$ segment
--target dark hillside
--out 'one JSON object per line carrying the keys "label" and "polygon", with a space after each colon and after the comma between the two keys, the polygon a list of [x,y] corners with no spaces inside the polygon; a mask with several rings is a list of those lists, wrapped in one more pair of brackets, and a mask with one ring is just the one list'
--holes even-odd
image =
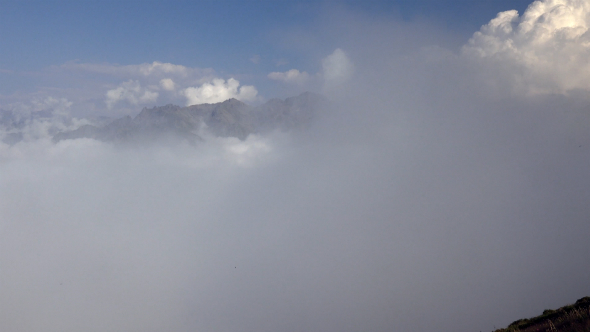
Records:
{"label": "dark hillside", "polygon": [[543,311],[543,314],[529,319],[520,319],[514,322],[504,329],[499,329],[493,332],[531,332],[535,331],[544,332],[590,332],[590,297],[583,297],[573,304],[565,306],[555,310],[548,309]]}

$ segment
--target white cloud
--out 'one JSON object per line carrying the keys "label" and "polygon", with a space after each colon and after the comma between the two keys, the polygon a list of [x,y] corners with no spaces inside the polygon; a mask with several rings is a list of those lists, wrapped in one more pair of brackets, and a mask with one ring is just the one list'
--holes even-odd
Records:
{"label": "white cloud", "polygon": [[181,65],[177,65],[169,63],[161,63],[156,61],[151,64],[143,64],[138,66],[139,71],[146,76],[154,74],[162,74],[160,73],[169,74],[174,74],[182,76],[186,76],[188,74],[189,68]]}
{"label": "white cloud", "polygon": [[333,53],[322,60],[322,74],[326,85],[331,86],[340,84],[345,82],[350,79],[354,70],[354,66],[352,62],[348,57],[345,52],[338,48]]}
{"label": "white cloud", "polygon": [[159,95],[159,93],[141,87],[140,83],[138,81],[130,80],[120,84],[117,88],[113,89],[107,91],[106,96],[106,104],[109,109],[113,107],[117,103],[121,101],[125,101],[132,105],[136,105],[146,103],[152,103],[156,101]]}
{"label": "white cloud", "polygon": [[70,62],[60,66],[59,68],[67,70],[82,71],[124,77],[131,77],[135,78],[139,76],[160,78],[173,76],[178,77],[202,77],[210,75],[214,72],[212,69],[193,68],[169,63],[164,63],[155,61],[151,63],[145,63],[134,65],[100,64]]}
{"label": "white cloud", "polygon": [[255,101],[258,92],[254,86],[245,86],[239,87],[239,81],[231,77],[227,82],[223,79],[215,79],[210,82],[204,83],[200,86],[196,87],[190,87],[183,90],[182,93],[187,99],[187,105],[191,105],[205,103],[212,103],[221,102],[231,98],[235,98],[242,101]]}
{"label": "white cloud", "polygon": [[[245,101],[252,101],[258,99],[258,90],[253,86],[242,86],[234,79],[226,80],[220,79],[213,69],[205,69],[155,61],[150,63],[123,65],[104,63],[84,63],[72,62],[49,67],[36,74],[42,84],[36,91],[25,93],[19,92],[8,95],[0,95],[0,109],[20,110],[19,112],[32,112],[34,108],[53,109],[55,114],[65,112],[73,116],[88,116],[107,115],[113,117],[136,114],[141,107],[170,104],[182,105],[188,102],[213,102],[222,101],[228,98],[235,98]],[[52,105],[42,105],[47,99]],[[58,106],[57,101],[63,101]]]}
{"label": "white cloud", "polygon": [[251,101],[256,100],[259,91],[253,86],[240,86],[240,82],[232,78],[226,81],[215,76],[213,69],[190,68],[179,64],[156,62],[135,65],[91,64],[69,63],[52,69],[80,73],[85,76],[89,73],[98,74],[96,80],[109,79],[101,85],[111,86],[107,91],[101,93],[104,97],[107,108],[117,113],[128,113],[136,111],[133,106],[145,104],[164,104],[169,103],[180,104],[213,103],[235,98],[244,101]]}
{"label": "white cloud", "polygon": [[160,85],[162,88],[163,89],[167,91],[174,91],[176,86],[174,81],[172,79],[168,78],[160,80]]}
{"label": "white cloud", "polygon": [[501,12],[470,39],[468,44],[463,47],[463,54],[473,59],[482,59],[494,61],[510,71],[514,81],[530,93],[564,93],[569,90],[578,89],[590,90],[590,35],[588,31],[590,24],[590,2],[583,0],[544,0],[533,2],[520,17],[515,10]]}
{"label": "white cloud", "polygon": [[71,107],[74,103],[65,98],[58,98],[51,96],[41,98],[37,98],[24,102],[17,102],[7,105],[6,109],[11,111],[13,119],[4,124],[0,124],[0,141],[8,135],[13,135],[20,136],[20,140],[27,142],[31,142],[40,140],[48,143],[56,132],[75,129],[84,124],[89,124],[89,120],[71,117],[70,113]]}
{"label": "white cloud", "polygon": [[288,83],[292,83],[301,84],[305,83],[311,76],[305,71],[301,72],[296,69],[292,69],[285,72],[272,72],[268,74],[268,78],[281,81]]}

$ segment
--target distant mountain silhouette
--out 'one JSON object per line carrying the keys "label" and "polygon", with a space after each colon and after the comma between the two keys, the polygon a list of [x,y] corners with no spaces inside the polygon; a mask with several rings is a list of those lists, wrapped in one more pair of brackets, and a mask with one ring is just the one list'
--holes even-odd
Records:
{"label": "distant mountain silhouette", "polygon": [[287,98],[286,100],[272,99],[260,106],[253,107],[233,98],[220,103],[195,105],[184,107],[169,104],[161,107],[145,108],[134,118],[127,116],[113,121],[103,126],[84,125],[75,130],[57,133],[53,138],[54,142],[70,139],[89,138],[105,141],[120,142],[141,142],[147,140],[171,138],[188,140],[190,142],[196,142],[202,140],[201,135],[204,131],[219,137],[236,137],[242,140],[252,133],[264,133],[275,130],[300,130],[309,126],[320,109],[327,104],[325,97],[307,92],[295,97]]}

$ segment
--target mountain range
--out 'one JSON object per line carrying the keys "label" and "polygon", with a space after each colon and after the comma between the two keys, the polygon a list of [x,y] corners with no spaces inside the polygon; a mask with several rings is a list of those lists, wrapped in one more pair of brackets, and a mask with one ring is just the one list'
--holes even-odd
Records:
{"label": "mountain range", "polygon": [[303,130],[310,126],[322,108],[326,107],[328,102],[325,97],[310,92],[306,92],[301,95],[284,99],[272,99],[259,106],[251,106],[233,98],[219,103],[201,104],[183,107],[171,104],[163,106],[142,109],[135,117],[127,116],[113,120],[102,117],[77,121],[85,124],[76,127],[72,118],[55,114],[50,110],[26,113],[20,113],[13,111],[0,110],[0,139],[3,143],[11,145],[27,139],[34,139],[30,129],[36,123],[45,123],[47,135],[56,143],[64,140],[86,138],[118,143],[136,143],[167,140],[185,140],[191,143],[202,141],[204,136],[211,135],[218,137],[235,137],[243,141],[250,134],[263,134],[276,130],[286,131],[295,130]]}
{"label": "mountain range", "polygon": [[266,133],[277,129],[285,131],[303,129],[309,126],[319,111],[327,102],[324,97],[310,92],[306,92],[300,95],[283,100],[277,99],[272,99],[261,105],[254,107],[232,98],[222,102],[210,104],[201,104],[182,107],[171,104],[159,107],[145,108],[135,117],[126,116],[115,120],[103,126],[84,125],[75,130],[59,132],[53,138],[54,143],[67,139],[90,138],[105,141],[124,142],[143,141],[153,139],[178,138],[187,140],[192,143],[203,140],[202,136],[205,131],[217,137],[234,137],[244,140],[250,133]]}

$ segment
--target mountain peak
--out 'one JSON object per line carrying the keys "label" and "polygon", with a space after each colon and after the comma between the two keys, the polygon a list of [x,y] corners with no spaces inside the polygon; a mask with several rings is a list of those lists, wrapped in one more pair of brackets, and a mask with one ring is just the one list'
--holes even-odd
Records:
{"label": "mountain peak", "polygon": [[209,104],[205,103],[183,107],[171,104],[149,108],[144,107],[135,118],[127,117],[117,119],[102,127],[88,126],[72,131],[59,133],[54,136],[54,141],[79,138],[91,138],[106,141],[139,141],[149,137],[153,138],[174,136],[193,141],[200,139],[201,131],[206,131],[210,134],[221,137],[236,137],[242,140],[252,133],[266,133],[277,129],[284,131],[297,129],[301,130],[309,126],[322,106],[325,99],[319,95],[308,92],[295,97],[287,98],[286,100],[272,99],[266,103],[256,107],[250,106],[234,98],[228,99],[222,102]]}

